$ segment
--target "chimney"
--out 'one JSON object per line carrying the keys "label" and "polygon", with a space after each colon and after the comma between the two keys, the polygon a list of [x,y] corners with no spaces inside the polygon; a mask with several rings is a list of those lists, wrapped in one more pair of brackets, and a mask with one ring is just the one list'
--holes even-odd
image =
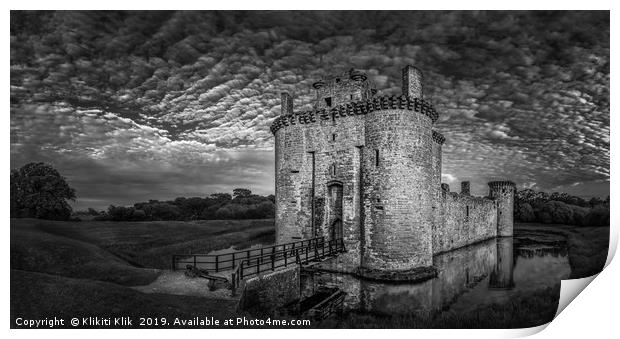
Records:
{"label": "chimney", "polygon": [[281,96],[281,115],[292,114],[293,112],[293,98],[287,93],[282,91]]}
{"label": "chimney", "polygon": [[423,76],[421,71],[417,68],[413,66],[408,65],[402,69],[402,94],[412,99],[415,98],[423,99]]}
{"label": "chimney", "polygon": [[468,181],[464,181],[462,182],[461,183],[461,194],[464,195],[470,195],[470,182]]}

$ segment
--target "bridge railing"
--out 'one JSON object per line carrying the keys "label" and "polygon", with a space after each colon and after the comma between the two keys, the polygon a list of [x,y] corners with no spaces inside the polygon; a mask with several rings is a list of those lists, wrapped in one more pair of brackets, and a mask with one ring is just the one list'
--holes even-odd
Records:
{"label": "bridge railing", "polygon": [[302,247],[291,248],[248,259],[242,260],[232,274],[231,278],[232,288],[234,292],[239,286],[241,281],[248,278],[253,277],[265,272],[274,271],[279,268],[286,267],[292,265],[302,265],[312,261],[331,256],[344,251],[344,240],[341,238],[326,241],[321,237],[316,241],[306,246]]}
{"label": "bridge railing", "polygon": [[314,238],[254,249],[239,251],[216,255],[212,254],[174,254],[172,257],[172,270],[185,269],[187,265],[191,265],[197,268],[211,272],[218,272],[232,270],[239,266],[242,261],[262,258],[261,261],[274,255],[278,258],[282,258],[285,252],[302,248],[313,247],[326,242],[323,236]]}

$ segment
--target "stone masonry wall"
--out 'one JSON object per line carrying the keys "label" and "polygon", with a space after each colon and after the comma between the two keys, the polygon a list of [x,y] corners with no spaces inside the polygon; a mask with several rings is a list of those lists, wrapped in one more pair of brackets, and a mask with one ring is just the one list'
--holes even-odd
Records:
{"label": "stone masonry wall", "polygon": [[433,254],[444,252],[497,236],[497,229],[496,225],[497,215],[497,211],[496,202],[491,199],[466,195],[446,191],[442,192],[443,200],[440,208],[444,222],[438,225],[433,238]]}
{"label": "stone masonry wall", "polygon": [[432,206],[432,228],[433,244],[436,242],[437,232],[436,230],[438,226],[443,224],[444,222],[442,210],[442,191],[441,184],[442,162],[442,145],[445,139],[441,134],[435,131],[432,131],[432,140],[433,138],[431,159],[432,165],[432,175],[433,179],[432,186],[432,193],[433,197]]}
{"label": "stone masonry wall", "polygon": [[[316,124],[295,125],[276,131],[276,169],[277,173],[276,186],[276,239],[278,243],[295,241],[298,237],[309,238],[320,235],[330,240],[331,232],[330,227],[335,218],[329,206],[328,185],[333,184],[342,185],[342,220],[343,236],[348,252],[342,256],[342,260],[351,267],[359,266],[361,241],[360,237],[361,221],[360,183],[361,149],[364,143],[364,120],[357,116],[349,116],[330,121],[320,121]],[[279,154],[288,151],[292,154],[279,156]],[[291,151],[289,144],[297,148]],[[290,169],[295,169],[299,173],[292,173]],[[314,208],[314,222],[311,216]],[[314,180],[314,191],[312,186]]]}
{"label": "stone masonry wall", "polygon": [[[405,110],[391,109],[367,114],[363,170],[364,192],[364,210],[365,250],[362,260],[362,267],[368,269],[391,270],[403,270],[432,265],[432,216],[431,212],[432,202],[431,130],[432,120],[427,116]],[[377,151],[379,158],[377,162]]]}
{"label": "stone masonry wall", "polygon": [[292,267],[260,275],[249,279],[245,282],[238,305],[239,311],[245,311],[258,316],[262,315],[267,316],[273,314],[275,310],[287,304],[300,299],[301,294],[300,287],[300,270],[298,266]]}

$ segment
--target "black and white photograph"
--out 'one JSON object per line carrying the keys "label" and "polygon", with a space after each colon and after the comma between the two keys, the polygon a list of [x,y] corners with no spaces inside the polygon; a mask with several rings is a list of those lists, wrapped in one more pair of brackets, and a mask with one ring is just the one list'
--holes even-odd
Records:
{"label": "black and white photograph", "polygon": [[10,10],[10,209],[10,329],[523,329],[549,324],[558,311],[562,281],[591,277],[603,271],[610,249],[610,10],[241,10],[149,10]]}

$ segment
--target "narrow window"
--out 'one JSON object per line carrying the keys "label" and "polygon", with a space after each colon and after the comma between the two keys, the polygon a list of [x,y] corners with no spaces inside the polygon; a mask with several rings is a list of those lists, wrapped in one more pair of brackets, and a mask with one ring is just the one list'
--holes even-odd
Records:
{"label": "narrow window", "polygon": [[331,107],[332,102],[332,98],[330,97],[326,98],[325,97],[325,102],[327,106],[327,107]]}
{"label": "narrow window", "polygon": [[332,134],[332,141],[336,141],[336,134]]}
{"label": "narrow window", "polygon": [[336,175],[336,166],[334,163],[331,167],[330,172],[332,175]]}
{"label": "narrow window", "polygon": [[469,217],[469,206],[466,206],[466,217]]}
{"label": "narrow window", "polygon": [[375,150],[375,166],[378,167],[379,165],[379,150],[377,150],[379,149]]}
{"label": "narrow window", "polygon": [[336,78],[336,83],[339,83],[340,82],[340,78]]}
{"label": "narrow window", "polygon": [[353,101],[354,100],[354,96],[352,93],[350,96],[350,100]]}

